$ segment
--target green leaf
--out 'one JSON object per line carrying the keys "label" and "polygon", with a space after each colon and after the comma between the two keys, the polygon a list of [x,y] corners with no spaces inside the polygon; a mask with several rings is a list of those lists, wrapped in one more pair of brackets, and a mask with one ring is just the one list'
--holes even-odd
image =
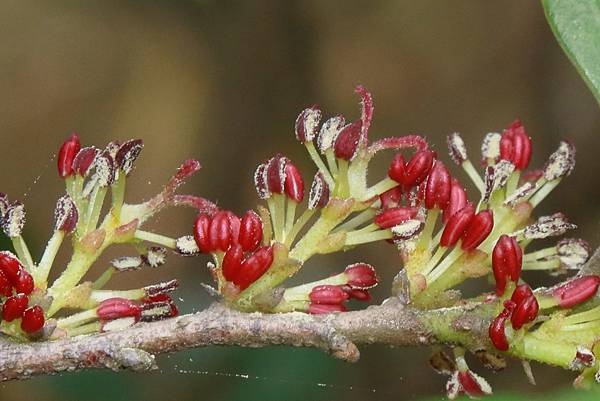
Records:
{"label": "green leaf", "polygon": [[546,17],[559,43],[586,83],[600,104],[600,0],[542,0]]}

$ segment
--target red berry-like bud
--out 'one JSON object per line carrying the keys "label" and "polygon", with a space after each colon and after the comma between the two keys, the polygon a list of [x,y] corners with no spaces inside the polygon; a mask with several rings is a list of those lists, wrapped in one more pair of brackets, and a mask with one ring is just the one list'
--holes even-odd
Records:
{"label": "red berry-like bud", "polygon": [[36,332],[40,330],[44,325],[45,320],[44,315],[43,309],[38,305],[29,308],[24,311],[21,323],[21,329],[27,333],[31,334]]}
{"label": "red berry-like bud", "polygon": [[101,302],[97,308],[96,312],[100,320],[107,321],[127,317],[133,317],[137,320],[139,320],[141,312],[140,306],[131,300],[123,298],[110,298]]}
{"label": "red berry-like bud", "polygon": [[526,298],[516,305],[516,307],[512,314],[511,319],[512,327],[516,330],[520,329],[523,325],[532,322],[536,319],[539,310],[539,306],[535,296],[531,295]]}
{"label": "red berry-like bud", "polygon": [[399,185],[383,193],[379,196],[381,204],[381,208],[384,209],[396,207],[400,204],[402,197],[402,189],[400,185]]}
{"label": "red berry-like bud", "polygon": [[11,295],[12,295],[13,286],[6,275],[5,274],[1,269],[0,271],[0,295],[3,296],[7,297]]}
{"label": "red berry-like bud", "polygon": [[466,193],[459,181],[453,178],[451,186],[450,194],[447,206],[443,213],[443,224],[447,223],[451,216],[463,208],[467,205],[468,201]]}
{"label": "red berry-like bud", "polygon": [[266,173],[268,189],[271,193],[283,194],[285,190],[285,178],[286,180],[285,168],[289,160],[281,154],[277,154],[276,156],[272,157],[269,161],[267,165],[267,175]]}
{"label": "red berry-like bud", "polygon": [[232,244],[225,254],[223,259],[222,266],[222,271],[224,278],[228,281],[234,281],[240,272],[242,261],[244,255],[244,251],[241,245],[237,244]]}
{"label": "red berry-like bud", "polygon": [[285,179],[284,186],[285,194],[293,201],[297,203],[302,202],[304,194],[304,183],[301,175],[299,171],[294,164],[288,161],[285,167]]}
{"label": "red berry-like bud", "polygon": [[507,281],[510,280],[516,283],[520,276],[522,265],[522,251],[515,238],[504,234],[498,240],[493,250],[492,257],[492,263],[493,271],[496,283],[496,292],[498,296],[503,295],[506,287]]}
{"label": "red berry-like bud", "polygon": [[367,302],[371,300],[371,295],[369,291],[368,290],[360,289],[352,289],[349,285],[348,287],[347,285],[342,287],[344,291],[348,294],[350,299],[355,299],[359,301],[362,301]]}
{"label": "red berry-like bud", "polygon": [[262,240],[263,232],[263,226],[262,221],[259,215],[250,209],[244,216],[241,221],[239,237],[238,241],[244,251],[254,251]]}
{"label": "red berry-like bud", "polygon": [[404,184],[404,182],[406,171],[406,163],[403,155],[398,153],[394,157],[388,169],[388,176],[400,184]]}
{"label": "red berry-like bud", "polygon": [[445,247],[454,246],[465,232],[468,226],[469,226],[475,215],[475,210],[473,205],[469,203],[469,204],[453,214],[446,224],[440,240],[440,246]]}
{"label": "red berry-like bud", "polygon": [[470,251],[478,247],[488,236],[491,232],[494,224],[493,217],[493,212],[490,210],[483,210],[474,216],[462,237],[462,241],[461,248],[465,251]]}
{"label": "red berry-like bud", "polygon": [[64,142],[59,151],[57,161],[59,177],[63,178],[67,178],[73,174],[73,161],[79,151],[81,147],[79,137],[75,132]]}
{"label": "red berry-like bud", "polygon": [[13,286],[16,286],[19,282],[21,278],[21,272],[25,270],[20,262],[17,257],[10,252],[6,251],[0,251],[0,269]]}
{"label": "red berry-like bud", "polygon": [[529,285],[525,284],[521,284],[516,287],[511,297],[511,301],[513,302],[515,306],[521,303],[530,297],[534,296],[534,295]]}
{"label": "red berry-like bud", "polygon": [[600,276],[592,275],[587,275],[576,278],[553,289],[552,295],[556,300],[561,308],[570,308],[584,302],[596,294],[600,285]]}
{"label": "red berry-like bud", "polygon": [[322,173],[320,171],[315,174],[310,190],[308,204],[309,209],[323,208],[328,204],[330,195],[330,190],[328,185]]}
{"label": "red berry-like bud", "polygon": [[85,147],[80,150],[77,154],[73,161],[72,165],[73,171],[83,177],[87,172],[92,163],[100,151],[95,147]]}
{"label": "red berry-like bud", "polygon": [[2,319],[9,322],[22,317],[24,312],[28,305],[29,300],[27,296],[23,294],[17,294],[6,299],[2,307]]}
{"label": "red berry-like bud", "polygon": [[274,255],[272,247],[268,246],[260,248],[253,254],[243,261],[239,274],[234,279],[233,283],[238,286],[242,290],[244,290],[262,276],[269,268],[273,262]]}
{"label": "red berry-like bud", "polygon": [[327,304],[319,304],[311,303],[308,308],[307,313],[312,314],[325,314],[337,312],[346,312],[347,308],[344,305],[340,304],[331,305]]}
{"label": "red berry-like bud", "polygon": [[295,133],[297,140],[302,143],[309,142],[313,140],[317,132],[318,126],[321,119],[322,113],[318,105],[313,105],[313,106],[302,111],[298,116],[295,123]]}
{"label": "red berry-like bud", "polygon": [[451,190],[451,176],[447,169],[440,160],[437,159],[428,177],[425,192],[425,208],[430,209],[437,207],[443,211],[447,206],[449,201]]}
{"label": "red berry-like bud", "polygon": [[383,229],[387,229],[398,225],[402,223],[415,217],[418,211],[418,208],[404,207],[396,207],[392,208],[386,209],[377,216],[374,221],[379,227]]}
{"label": "red berry-like bud", "polygon": [[231,243],[232,235],[229,220],[229,214],[225,211],[220,211],[212,218],[208,232],[208,237],[211,250],[215,251],[216,250],[226,251]]}
{"label": "red berry-like bud", "polygon": [[434,152],[427,150],[421,150],[414,154],[413,156],[406,166],[404,181],[404,186],[411,188],[424,182],[432,168],[434,157]]}
{"label": "red berry-like bud", "polygon": [[209,230],[211,219],[206,214],[202,214],[197,216],[194,226],[194,238],[197,245],[201,252],[205,253],[209,253],[213,251],[209,238]]}
{"label": "red berry-like bud", "polygon": [[28,295],[32,293],[34,288],[34,282],[33,278],[25,269],[21,269],[19,273],[18,281],[15,285],[15,291],[18,293],[22,293]]}
{"label": "red berry-like bud", "polygon": [[502,135],[500,142],[500,158],[512,162],[517,170],[523,170],[527,168],[531,158],[531,139],[526,133],[524,128],[519,120],[516,120]]}
{"label": "red berry-like bud", "polygon": [[132,139],[129,140],[119,147],[115,157],[116,166],[124,172],[126,176],[130,176],[129,175],[133,169],[135,162],[143,149],[143,141],[140,139]]}
{"label": "red berry-like bud", "polygon": [[323,304],[332,305],[341,304],[349,299],[349,295],[339,286],[333,285],[321,285],[313,288],[309,295],[309,298],[312,303],[319,304]]}
{"label": "red berry-like bud", "polygon": [[229,225],[231,234],[231,243],[237,243],[239,239],[239,235],[241,226],[241,219],[231,211],[226,211],[228,218]]}
{"label": "red berry-like bud", "polygon": [[505,309],[491,322],[489,329],[489,336],[491,341],[496,348],[501,351],[506,351],[510,348],[506,337],[505,328],[505,324],[506,320],[510,317],[510,312]]}
{"label": "red berry-like bud", "polygon": [[368,289],[376,286],[378,282],[378,278],[375,271],[374,267],[366,263],[356,263],[350,265],[345,268],[345,273],[347,277],[347,284],[353,289]]}
{"label": "red berry-like bud", "polygon": [[334,147],[334,151],[336,158],[342,159],[348,161],[353,160],[358,150],[362,132],[362,120],[358,120],[353,123],[347,125],[341,130],[336,139]]}
{"label": "red berry-like bud", "polygon": [[58,199],[55,209],[55,229],[56,231],[60,230],[68,234],[72,233],[75,229],[77,225],[79,216],[77,208],[71,197],[68,194]]}

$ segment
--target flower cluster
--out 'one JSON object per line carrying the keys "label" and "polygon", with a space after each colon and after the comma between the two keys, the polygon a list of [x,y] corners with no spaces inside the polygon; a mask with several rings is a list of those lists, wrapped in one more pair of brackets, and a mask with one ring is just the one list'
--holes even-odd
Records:
{"label": "flower cluster", "polygon": [[[103,150],[92,146],[81,148],[78,134],[73,134],[61,145],[57,159],[58,174],[65,182],[66,194],[58,199],[54,213],[55,220],[52,234],[41,257],[36,262],[22,235],[26,217],[24,205],[17,201],[10,201],[6,195],[0,193],[0,221],[4,234],[11,239],[16,255],[6,251],[0,253],[0,295],[2,302],[1,332],[18,340],[49,339],[126,327],[138,321],[149,321],[177,315],[177,308],[168,294],[178,287],[177,280],[130,290],[109,290],[104,287],[116,273],[135,270],[144,266],[157,267],[165,263],[167,247],[179,254],[178,241],[159,234],[142,231],[142,224],[167,206],[190,206],[203,211],[213,210],[216,206],[204,199],[188,195],[179,195],[174,192],[182,182],[200,168],[199,162],[189,160],[183,164],[161,193],[141,204],[128,204],[124,202],[126,183],[143,148],[142,140],[130,140],[123,143],[111,142]],[[111,244],[130,244],[137,255],[114,259],[103,273],[92,282],[85,277],[94,262]],[[71,259],[55,281],[48,283],[49,275],[61,246],[67,237],[71,240],[72,253]],[[108,212],[102,216],[105,199],[110,189],[111,199]]]}

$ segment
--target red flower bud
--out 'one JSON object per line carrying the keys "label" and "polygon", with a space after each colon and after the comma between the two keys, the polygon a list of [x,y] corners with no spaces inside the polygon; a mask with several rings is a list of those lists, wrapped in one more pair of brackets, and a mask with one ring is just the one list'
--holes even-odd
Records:
{"label": "red flower bud", "polygon": [[378,278],[375,271],[374,267],[366,263],[357,263],[349,265],[345,268],[345,273],[348,279],[347,284],[353,289],[368,289],[376,286],[378,282]]}
{"label": "red flower bud", "polygon": [[40,330],[44,325],[45,320],[44,315],[43,309],[38,305],[29,308],[24,311],[21,323],[21,329],[27,333],[34,333]]}
{"label": "red flower bud", "polygon": [[491,323],[489,329],[489,336],[491,341],[496,348],[501,351],[506,351],[510,348],[506,337],[505,328],[505,321],[509,318],[510,314],[509,310],[504,309]]}
{"label": "red flower bud", "polygon": [[425,192],[425,208],[430,209],[437,207],[443,211],[447,206],[449,201],[451,189],[451,177],[447,169],[441,161],[437,160],[434,165],[428,177]]}
{"label": "red flower bud", "polygon": [[496,283],[496,292],[498,296],[503,295],[506,287],[507,282],[509,279],[516,283],[520,276],[522,265],[522,251],[515,238],[507,235],[503,234],[498,240],[493,250],[492,257],[492,263],[493,271]]}
{"label": "red flower bud", "polygon": [[228,217],[228,221],[230,229],[231,235],[231,243],[237,243],[239,239],[239,235],[241,226],[241,219],[231,211],[226,211]]}
{"label": "red flower bud", "polygon": [[28,295],[32,293],[34,288],[34,282],[33,278],[25,269],[21,269],[19,273],[18,281],[15,285],[15,289],[16,293],[22,293]]}
{"label": "red flower bud", "polygon": [[77,154],[73,161],[72,165],[73,171],[83,177],[87,172],[89,168],[99,152],[100,152],[98,148],[94,147],[85,147],[80,150]]}
{"label": "red flower bud", "polygon": [[340,304],[331,305],[327,304],[319,304],[311,303],[308,308],[307,313],[312,314],[326,314],[336,312],[346,312],[347,308],[344,305]]}
{"label": "red flower bud", "polygon": [[260,216],[250,209],[244,216],[241,221],[240,231],[238,240],[244,251],[254,251],[262,240],[263,232],[263,225]]}
{"label": "red flower bud", "polygon": [[309,295],[309,298],[312,303],[319,304],[323,304],[334,305],[341,304],[349,299],[349,295],[339,286],[333,285],[320,285],[313,288]]}
{"label": "red flower bud", "polygon": [[17,294],[6,299],[2,307],[2,319],[9,322],[22,317],[24,312],[28,305],[29,300],[27,296],[23,294]]}
{"label": "red flower bud", "polygon": [[0,295],[3,296],[7,297],[11,295],[12,295],[13,286],[6,275],[5,274],[1,269],[0,271]]}
{"label": "red flower bud", "polygon": [[475,399],[480,398],[486,395],[492,393],[488,383],[482,378],[478,376],[475,376],[475,374],[469,370],[465,371],[457,371],[457,380],[460,385],[462,392],[469,396],[469,398]]}
{"label": "red flower bud", "polygon": [[140,306],[131,300],[123,298],[110,298],[101,302],[97,308],[96,312],[100,320],[107,321],[127,317],[133,317],[137,320],[139,320],[141,312]]}
{"label": "red flower bud", "polygon": [[197,245],[201,252],[205,253],[209,253],[213,250],[210,243],[209,236],[209,229],[211,221],[207,214],[202,214],[197,216],[194,226],[194,238]]}
{"label": "red flower bud", "polygon": [[115,157],[116,166],[124,172],[127,177],[131,172],[133,170],[134,164],[143,149],[143,141],[140,139],[132,139],[129,140],[119,147]]}
{"label": "red flower bud", "polygon": [[80,144],[79,137],[75,132],[64,142],[59,151],[57,161],[59,177],[63,178],[67,178],[73,174],[73,161],[79,151],[81,147]]}
{"label": "red flower bud", "polygon": [[432,168],[434,157],[434,152],[427,150],[422,150],[417,152],[416,152],[406,166],[406,170],[404,178],[404,186],[411,188],[424,182]]}
{"label": "red flower bud", "polygon": [[383,193],[379,196],[381,204],[382,209],[390,208],[399,206],[401,202],[402,196],[402,189],[400,185],[399,185]]}
{"label": "red flower bud", "polygon": [[469,203],[469,204],[452,215],[446,224],[440,240],[440,246],[445,247],[454,246],[465,232],[470,223],[473,219],[475,215],[475,210],[473,205]]}
{"label": "red flower bud", "polygon": [[516,287],[511,297],[511,301],[513,302],[515,306],[521,303],[530,297],[534,296],[534,295],[529,285],[525,284],[521,284]]}
{"label": "red flower bud", "polygon": [[388,169],[388,176],[400,184],[404,184],[404,182],[406,171],[406,165],[405,160],[402,154],[398,153],[394,157]]}
{"label": "red flower bud", "polygon": [[285,167],[285,179],[284,186],[285,194],[293,201],[298,203],[302,202],[304,194],[304,183],[302,177],[300,173],[294,164],[288,161]]}
{"label": "red flower bud", "polygon": [[385,229],[391,228],[415,217],[418,211],[418,208],[402,207],[396,207],[387,209],[380,213],[374,220],[375,224],[377,224],[380,228]]}
{"label": "red flower bud", "polygon": [[328,185],[324,178],[323,174],[320,171],[315,174],[310,190],[308,204],[309,209],[323,208],[328,204],[330,195],[330,190]]}
{"label": "red flower bud", "polygon": [[515,309],[512,314],[511,319],[512,327],[516,330],[520,329],[524,324],[534,321],[537,316],[539,310],[539,306],[537,301],[534,295],[532,294],[517,304]]}
{"label": "red flower bud", "polygon": [[237,244],[232,244],[225,254],[223,259],[222,266],[222,271],[224,278],[228,281],[234,281],[240,272],[242,261],[244,255],[244,251],[241,245]]}
{"label": "red flower bud", "polygon": [[272,193],[282,194],[285,190],[285,178],[286,180],[285,168],[289,160],[281,154],[277,154],[276,156],[272,157],[269,161],[267,165],[267,171],[266,175],[267,179],[268,190]]}
{"label": "red flower bud", "polygon": [[348,287],[347,285],[342,287],[343,289],[348,295],[350,299],[355,299],[361,301],[368,302],[372,299],[369,291],[364,289],[352,289],[349,285]]}
{"label": "red flower bud", "polygon": [[361,139],[362,131],[362,120],[358,120],[353,123],[347,125],[341,130],[336,139],[334,147],[334,151],[336,158],[342,159],[347,161],[351,161],[355,157],[359,147],[359,143]]}
{"label": "red flower bud", "polygon": [[526,133],[524,128],[519,120],[516,120],[502,135],[500,142],[500,158],[512,162],[517,170],[525,170],[530,162],[531,156],[531,139]]}
{"label": "red flower bud", "polygon": [[262,276],[269,268],[273,262],[274,255],[272,247],[266,246],[258,249],[255,253],[244,260],[239,273],[234,279],[233,283],[238,286],[242,290],[244,290]]}
{"label": "red flower bud", "polygon": [[302,143],[309,142],[313,140],[316,134],[320,120],[321,120],[322,113],[318,105],[313,105],[313,106],[302,111],[298,116],[295,123],[295,133],[297,140]]}
{"label": "red flower bud", "polygon": [[13,286],[17,285],[21,279],[21,272],[25,270],[23,266],[20,262],[17,257],[10,252],[6,251],[0,251],[0,269]]}
{"label": "red flower bud", "polygon": [[493,216],[493,212],[490,210],[483,210],[474,216],[463,235],[461,247],[464,251],[470,251],[478,247],[488,236],[492,230],[494,225]]}
{"label": "red flower bud", "polygon": [[468,202],[467,196],[465,191],[459,181],[453,178],[451,186],[450,194],[447,207],[444,210],[442,219],[444,224],[457,212],[466,206]]}
{"label": "red flower bud", "polygon": [[229,248],[232,238],[228,212],[224,211],[219,211],[212,219],[208,231],[208,237],[211,250],[214,251],[218,250],[225,251]]}
{"label": "red flower bud", "polygon": [[552,292],[552,295],[556,300],[561,308],[570,308],[580,304],[592,297],[597,293],[600,282],[600,276],[592,275],[587,275],[576,278],[559,286],[554,288]]}

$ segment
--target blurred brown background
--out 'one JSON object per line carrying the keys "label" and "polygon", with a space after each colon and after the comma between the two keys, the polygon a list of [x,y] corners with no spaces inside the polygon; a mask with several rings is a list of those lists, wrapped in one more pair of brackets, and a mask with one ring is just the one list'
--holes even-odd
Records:
{"label": "blurred brown background", "polygon": [[[184,158],[198,158],[205,168],[184,190],[217,200],[219,204],[240,213],[256,204],[251,177],[257,163],[277,151],[284,152],[312,175],[304,149],[293,140],[294,117],[306,106],[318,102],[327,114],[344,113],[350,120],[358,116],[358,100],[352,89],[360,82],[374,93],[376,110],[371,138],[409,133],[425,133],[441,154],[445,153],[445,134],[460,130],[475,157],[483,134],[501,129],[520,116],[535,143],[533,164],[541,164],[563,136],[572,139],[579,149],[577,170],[544,205],[542,212],[563,210],[580,226],[579,235],[599,246],[597,199],[600,193],[595,174],[600,166],[597,150],[600,121],[599,107],[552,37],[538,1],[354,1],[29,1],[1,0],[0,5],[0,150],[0,190],[25,201],[30,214],[26,232],[31,246],[40,254],[50,229],[53,204],[63,187],[56,175],[54,154],[68,133],[79,131],[83,143],[101,145],[113,139],[143,138],[147,144],[128,192],[130,202],[142,200],[156,192]],[[241,399],[382,400],[414,399],[441,394],[445,380],[428,369],[426,350],[365,348],[360,363],[348,366],[312,350],[284,349],[243,350],[211,348],[160,358],[162,372],[151,374],[82,373],[1,385],[0,399],[20,400],[131,399]],[[117,285],[124,287],[175,276],[183,282],[179,293],[185,313],[209,304],[198,283],[209,280],[203,260],[171,258],[163,270],[129,276]],[[319,277],[357,258],[375,264],[385,280],[375,294],[381,301],[398,264],[392,248],[382,244],[336,258],[318,258],[301,277]],[[535,364],[538,387],[528,385],[518,363],[499,375],[480,370],[498,390],[545,394],[569,386],[571,375]],[[194,213],[177,209],[165,214],[153,225],[173,235],[189,231]],[[379,164],[372,175],[383,174],[386,157]]]}

